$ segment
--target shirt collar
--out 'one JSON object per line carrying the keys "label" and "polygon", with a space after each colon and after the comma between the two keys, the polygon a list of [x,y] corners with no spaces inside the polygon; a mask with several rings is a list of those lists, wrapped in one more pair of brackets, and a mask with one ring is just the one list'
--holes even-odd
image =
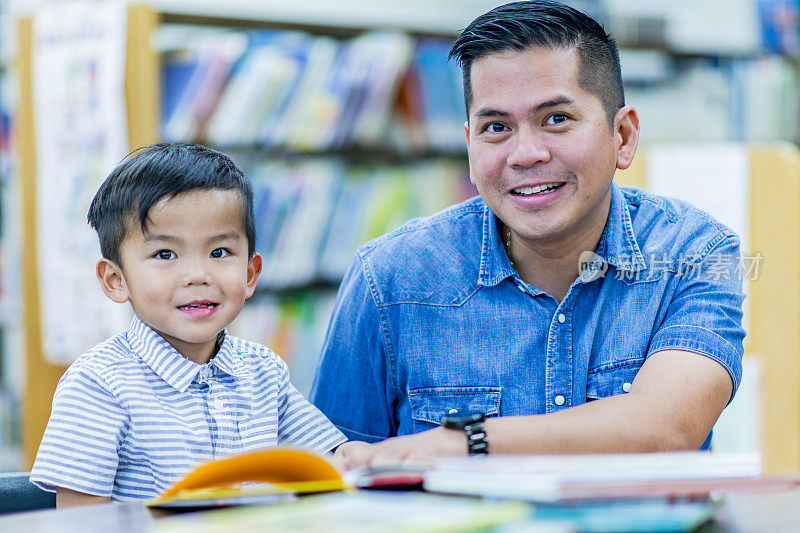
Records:
{"label": "shirt collar", "polygon": [[515,274],[500,234],[502,223],[494,214],[484,202],[482,230],[482,240],[480,264],[478,282],[478,286],[493,286],[505,279]]}
{"label": "shirt collar", "polygon": [[[637,271],[646,267],[645,260],[636,240],[626,200],[619,186],[612,182],[611,200],[606,225],[595,252],[598,258],[620,270]],[[478,285],[493,286],[515,274],[500,234],[502,223],[484,202],[481,256]]]}
{"label": "shirt collar", "polygon": [[635,271],[646,268],[644,256],[636,240],[627,202],[620,188],[616,183],[612,183],[612,188],[609,214],[605,228],[595,252],[598,256],[602,257],[604,261],[620,270]]}
{"label": "shirt collar", "polygon": [[[185,358],[160,335],[135,315],[125,335],[133,352],[139,357],[161,378],[171,386],[181,392],[185,392],[204,366]],[[234,354],[231,337],[224,331],[219,334],[222,340],[218,353],[209,361],[209,366],[215,366],[221,371],[236,378],[242,377],[244,372],[244,366]]]}

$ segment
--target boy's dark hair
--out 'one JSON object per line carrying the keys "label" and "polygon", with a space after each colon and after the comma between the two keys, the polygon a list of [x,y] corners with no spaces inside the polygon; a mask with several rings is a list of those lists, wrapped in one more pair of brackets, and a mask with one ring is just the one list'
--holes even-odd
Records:
{"label": "boy's dark hair", "polygon": [[164,197],[172,198],[181,193],[196,189],[209,189],[238,190],[242,198],[242,223],[248,242],[248,253],[251,258],[255,251],[255,225],[253,203],[253,187],[244,173],[227,155],[203,146],[185,143],[159,143],[137,149],[115,168],[101,185],[90,206],[87,218],[90,225],[97,231],[103,256],[121,266],[120,247],[126,235],[127,226],[137,217],[142,231],[146,230],[148,213],[151,207]]}
{"label": "boy's dark hair", "polygon": [[613,125],[613,121],[617,111],[625,105],[618,49],[615,42],[595,20],[574,8],[549,0],[534,0],[509,3],[498,7],[476,18],[463,30],[450,51],[449,58],[457,61],[462,66],[465,101],[468,119],[472,97],[471,90],[471,67],[474,61],[487,54],[509,50],[524,51],[533,47],[541,46],[551,48],[575,48],[579,58],[579,87],[598,96],[604,108],[609,125]]}

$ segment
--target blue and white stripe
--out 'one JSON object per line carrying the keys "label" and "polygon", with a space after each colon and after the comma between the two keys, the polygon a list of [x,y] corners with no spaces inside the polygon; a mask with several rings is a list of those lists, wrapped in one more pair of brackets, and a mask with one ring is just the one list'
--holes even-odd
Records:
{"label": "blue and white stripe", "polygon": [[31,481],[49,492],[61,487],[122,501],[155,497],[199,463],[241,452],[282,444],[289,444],[326,452],[345,441],[345,437],[290,384],[286,363],[268,348],[225,334],[218,353],[208,364],[200,365],[184,358],[156,332],[135,317],[129,329],[97,346],[79,358],[61,378],[54,397],[52,412],[31,473]]}

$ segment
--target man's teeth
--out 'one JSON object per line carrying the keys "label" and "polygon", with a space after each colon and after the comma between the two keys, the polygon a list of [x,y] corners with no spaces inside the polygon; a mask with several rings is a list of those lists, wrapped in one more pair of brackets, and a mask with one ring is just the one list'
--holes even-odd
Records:
{"label": "man's teeth", "polygon": [[562,183],[555,183],[551,184],[540,185],[533,187],[523,187],[515,189],[513,192],[517,194],[526,195],[536,194],[544,192],[549,192],[559,187]]}

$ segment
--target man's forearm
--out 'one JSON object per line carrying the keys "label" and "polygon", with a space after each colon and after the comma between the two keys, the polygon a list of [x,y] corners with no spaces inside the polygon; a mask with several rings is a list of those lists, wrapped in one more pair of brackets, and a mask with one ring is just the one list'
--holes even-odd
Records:
{"label": "man's forearm", "polygon": [[718,363],[699,355],[673,351],[653,355],[642,368],[629,393],[597,400],[555,413],[539,415],[508,417],[487,420],[486,426],[491,453],[615,453],[699,449],[730,397],[732,386],[729,377]]}

